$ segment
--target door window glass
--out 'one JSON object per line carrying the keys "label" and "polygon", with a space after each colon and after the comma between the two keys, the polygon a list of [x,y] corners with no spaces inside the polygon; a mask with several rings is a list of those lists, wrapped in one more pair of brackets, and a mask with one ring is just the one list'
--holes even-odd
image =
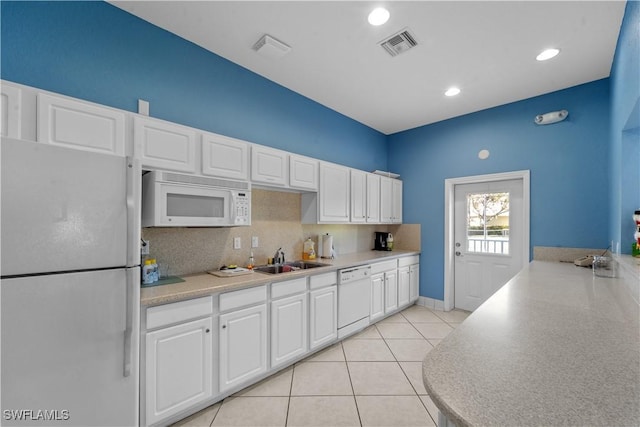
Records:
{"label": "door window glass", "polygon": [[509,255],[509,192],[494,192],[492,193],[471,193],[467,194],[466,234],[467,242],[467,251],[474,253],[483,253]]}

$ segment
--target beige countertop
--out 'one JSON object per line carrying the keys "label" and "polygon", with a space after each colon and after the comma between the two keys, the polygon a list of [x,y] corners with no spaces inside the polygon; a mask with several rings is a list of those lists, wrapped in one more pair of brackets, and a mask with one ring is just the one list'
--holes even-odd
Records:
{"label": "beige countertop", "polygon": [[319,259],[313,261],[327,264],[327,266],[306,270],[302,270],[274,275],[257,272],[242,276],[221,278],[205,273],[182,276],[185,282],[142,288],[141,291],[141,306],[149,306],[163,304],[194,298],[217,293],[256,286],[262,284],[282,281],[301,276],[307,276],[325,273],[343,268],[419,254],[419,251],[395,250],[390,252],[374,251],[368,251],[341,255],[334,259]]}
{"label": "beige countertop", "polygon": [[534,261],[490,298],[426,356],[423,362],[424,384],[435,404],[448,419],[459,426],[474,425],[543,425],[636,426],[640,424],[640,307],[628,288],[637,288],[640,283],[630,283],[620,279],[594,277],[590,270],[569,264]]}

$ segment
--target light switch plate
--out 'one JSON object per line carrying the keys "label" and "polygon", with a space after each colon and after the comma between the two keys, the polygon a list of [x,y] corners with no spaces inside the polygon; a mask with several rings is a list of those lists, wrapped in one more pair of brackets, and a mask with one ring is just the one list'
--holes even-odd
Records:
{"label": "light switch plate", "polygon": [[258,236],[252,236],[251,245],[252,248],[258,248],[259,246],[259,240]]}
{"label": "light switch plate", "polygon": [[150,245],[149,240],[144,240],[142,239],[140,245],[141,243],[140,250],[140,254],[143,255],[149,255],[149,253]]}
{"label": "light switch plate", "polygon": [[234,240],[234,249],[241,249],[241,237],[235,237]]}

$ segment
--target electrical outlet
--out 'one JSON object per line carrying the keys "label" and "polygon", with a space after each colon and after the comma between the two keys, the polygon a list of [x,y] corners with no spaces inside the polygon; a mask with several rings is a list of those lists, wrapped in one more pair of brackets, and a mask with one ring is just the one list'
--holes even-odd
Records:
{"label": "electrical outlet", "polygon": [[149,255],[150,245],[149,241],[141,239],[140,248],[140,254],[143,255]]}
{"label": "electrical outlet", "polygon": [[251,245],[252,248],[258,248],[259,246],[259,240],[258,236],[252,236]]}
{"label": "electrical outlet", "polygon": [[241,237],[235,237],[234,240],[234,249],[241,249]]}

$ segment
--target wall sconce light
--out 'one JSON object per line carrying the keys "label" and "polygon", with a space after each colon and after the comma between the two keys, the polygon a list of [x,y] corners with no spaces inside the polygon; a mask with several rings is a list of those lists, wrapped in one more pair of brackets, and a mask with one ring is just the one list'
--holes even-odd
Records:
{"label": "wall sconce light", "polygon": [[568,115],[568,110],[561,110],[547,113],[540,115],[535,116],[534,122],[539,125],[544,125],[556,123],[564,120]]}

